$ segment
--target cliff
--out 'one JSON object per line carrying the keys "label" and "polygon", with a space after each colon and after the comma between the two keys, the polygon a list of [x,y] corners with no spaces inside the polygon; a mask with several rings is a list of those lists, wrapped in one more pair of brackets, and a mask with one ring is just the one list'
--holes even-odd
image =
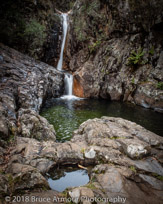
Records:
{"label": "cliff", "polygon": [[70,18],[70,31],[68,36],[65,69],[71,70],[74,75],[74,92],[77,96],[90,98],[104,98],[112,100],[116,100],[129,101],[136,104],[162,112],[163,110],[163,102],[162,98],[163,90],[163,61],[162,42],[163,38],[162,21],[162,14],[163,4],[160,0],[154,1],[129,1],[125,0],[109,1],[96,0],[92,1],[82,1],[78,0],[73,8]]}

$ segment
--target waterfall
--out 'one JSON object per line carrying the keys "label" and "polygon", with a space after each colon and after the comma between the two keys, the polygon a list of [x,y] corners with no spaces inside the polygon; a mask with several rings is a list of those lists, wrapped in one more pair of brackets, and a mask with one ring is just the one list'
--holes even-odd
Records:
{"label": "waterfall", "polygon": [[66,40],[67,32],[68,25],[67,18],[67,14],[65,13],[60,14],[62,15],[63,19],[63,39],[61,49],[59,61],[57,66],[57,70],[61,70],[60,71],[62,70],[63,60],[63,54]]}
{"label": "waterfall", "polygon": [[[62,70],[63,62],[63,57],[64,49],[66,41],[67,32],[68,28],[68,22],[67,18],[68,14],[66,13],[62,13],[61,15],[63,19],[63,39],[61,49],[60,56],[57,67],[57,70],[62,71],[64,70]],[[70,73],[64,72],[64,79],[65,91],[65,95],[61,98],[68,99],[76,99],[79,97],[75,97],[72,93],[73,85],[73,77]]]}
{"label": "waterfall", "polygon": [[65,87],[65,92],[67,95],[71,95],[72,97],[72,92],[73,80],[73,76],[71,74],[67,73],[65,73],[65,79],[64,77]]}

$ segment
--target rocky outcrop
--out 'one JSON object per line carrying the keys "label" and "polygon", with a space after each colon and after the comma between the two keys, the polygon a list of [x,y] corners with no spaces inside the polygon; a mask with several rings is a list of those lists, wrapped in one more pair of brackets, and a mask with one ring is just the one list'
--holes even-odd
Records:
{"label": "rocky outcrop", "polygon": [[35,138],[38,140],[45,140],[50,139],[55,141],[56,137],[55,135],[55,131],[53,125],[50,125],[47,120],[39,115],[38,114],[36,111],[28,109],[20,109],[18,113],[18,125],[19,123],[18,130],[18,134],[22,136],[23,137],[28,137]]}
{"label": "rocky outcrop", "polygon": [[[11,173],[16,171],[17,175],[21,168],[31,168],[31,170],[36,169],[42,174],[44,174],[57,165],[66,165],[79,164],[86,167],[92,165],[94,165],[90,172],[90,182],[85,186],[76,188],[68,189],[66,194],[67,198],[71,198],[76,203],[86,203],[84,202],[92,203],[93,200],[99,203],[103,200],[104,204],[107,198],[107,202],[112,202],[118,199],[127,203],[137,203],[141,200],[141,203],[162,203],[162,197],[163,185],[162,178],[163,174],[162,163],[162,152],[163,138],[155,134],[132,122],[119,118],[104,117],[97,119],[89,120],[83,123],[74,133],[74,135],[71,141],[63,143],[57,143],[53,141],[39,141],[35,139],[22,137],[17,137],[16,142],[16,146],[10,154],[10,160],[4,173]],[[28,177],[28,185],[35,185],[30,179],[32,177]],[[5,195],[11,190],[10,187],[6,187]],[[18,189],[23,189],[25,184],[23,182]],[[43,181],[43,178],[41,181],[48,188]],[[12,191],[14,195],[16,189]],[[61,196],[65,199],[65,194]],[[3,174],[0,179],[3,180]]]}
{"label": "rocky outcrop", "polygon": [[[162,87],[163,82],[162,61],[162,27],[162,11],[163,5],[161,1],[154,1],[141,3],[138,1],[113,1],[102,1],[98,0],[92,1],[82,1],[78,0],[73,9],[70,16],[70,29],[67,42],[67,70],[72,70],[74,77],[74,91],[75,95],[88,98],[92,97],[97,98],[105,98],[113,100],[118,100],[129,101],[147,108],[151,108],[162,113],[163,110],[163,100],[162,96],[163,92]],[[153,17],[151,20],[151,13],[153,13]]]}
{"label": "rocky outcrop", "polygon": [[0,96],[0,105],[1,115],[0,120],[1,134],[0,143],[2,147],[10,139],[11,139],[19,132],[20,135],[25,136],[35,137],[35,135],[37,139],[42,139],[46,134],[46,138],[55,138],[55,132],[53,128],[48,123],[45,119],[38,115],[40,109],[44,101],[48,98],[53,97],[57,97],[61,95],[63,91],[63,74],[58,71],[53,67],[41,62],[35,60],[16,51],[1,44],[0,45],[0,54],[1,58],[0,65],[0,87],[1,91]]}

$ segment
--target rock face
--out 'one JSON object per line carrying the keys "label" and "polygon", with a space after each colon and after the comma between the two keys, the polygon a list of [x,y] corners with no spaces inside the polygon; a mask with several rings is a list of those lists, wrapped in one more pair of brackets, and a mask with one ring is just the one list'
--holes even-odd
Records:
{"label": "rock face", "polygon": [[[162,178],[163,174],[162,161],[162,152],[163,138],[155,134],[132,122],[119,118],[103,117],[98,119],[89,120],[83,123],[74,133],[74,135],[71,141],[63,143],[57,143],[54,141],[39,141],[33,138],[17,137],[16,142],[16,146],[10,154],[10,159],[7,167],[4,173],[10,174],[16,176],[20,171],[23,172],[23,177],[28,177],[27,189],[35,185],[48,187],[46,183],[39,173],[43,174],[56,165],[66,165],[79,164],[85,166],[94,165],[90,172],[90,182],[86,185],[82,187],[67,189],[67,196],[72,199],[76,203],[92,203],[93,201],[97,203],[103,202],[104,203],[113,202],[126,203],[128,204],[141,202],[143,204],[147,203],[151,204],[156,203],[162,203],[162,197],[163,185]],[[21,181],[21,185],[16,185],[14,189],[6,185],[6,189],[1,186],[5,185],[6,179],[1,174],[0,180],[3,181],[0,188],[5,196],[10,191],[14,194],[19,186],[19,190],[25,188],[25,184]],[[35,172],[35,177],[40,179],[35,179],[35,184],[31,180],[34,176],[28,176],[29,172]],[[49,194],[48,191],[43,195]],[[28,196],[32,196],[29,192]],[[65,195],[61,196],[65,198]]]}
{"label": "rock face", "polygon": [[37,139],[41,139],[45,136],[51,138],[55,138],[55,132],[53,128],[48,123],[45,119],[38,115],[40,109],[42,105],[46,98],[51,97],[57,97],[61,95],[63,91],[63,74],[56,70],[55,68],[41,62],[36,61],[31,58],[1,44],[0,45],[0,55],[2,59],[0,62],[0,87],[1,91],[0,96],[0,106],[1,114],[0,121],[1,133],[0,144],[3,146],[6,141],[10,138],[17,134],[18,129],[22,136],[28,136],[32,137],[36,136]]}
{"label": "rock face", "polygon": [[[162,14],[163,4],[160,0],[148,2],[130,1],[125,0],[111,1],[94,0],[90,1],[82,1],[78,0],[73,9],[70,16],[70,29],[67,41],[67,70],[72,70],[74,77],[74,94],[81,97],[107,98],[113,100],[118,100],[129,101],[147,108],[152,108],[159,112],[163,112],[163,92],[162,87],[163,81],[163,71],[162,67],[163,61],[162,54],[163,56],[161,43],[163,39],[162,36]],[[151,20],[151,13],[153,13],[153,17]]]}

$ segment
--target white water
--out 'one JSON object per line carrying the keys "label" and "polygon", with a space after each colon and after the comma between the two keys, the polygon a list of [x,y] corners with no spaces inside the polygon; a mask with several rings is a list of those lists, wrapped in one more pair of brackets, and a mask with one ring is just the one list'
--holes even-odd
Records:
{"label": "white water", "polygon": [[67,73],[65,73],[64,84],[65,82],[65,93],[68,95],[72,95],[72,91],[73,81],[73,76],[71,74]]}
{"label": "white water", "polygon": [[57,69],[61,71],[62,70],[63,60],[63,54],[66,40],[68,25],[67,18],[67,14],[65,13],[60,14],[62,15],[63,19],[63,39],[61,48],[60,57],[57,67]]}
{"label": "white water", "polygon": [[[66,13],[62,13],[61,16],[62,14],[63,22],[63,39],[61,48],[60,57],[57,67],[57,71],[58,70],[62,71],[63,61],[63,55],[66,39],[68,27],[68,23],[67,18],[68,14]],[[81,99],[77,97],[72,94],[73,86],[73,76],[71,74],[67,73],[66,72],[64,77],[65,91],[65,95],[60,98],[65,99]]]}

